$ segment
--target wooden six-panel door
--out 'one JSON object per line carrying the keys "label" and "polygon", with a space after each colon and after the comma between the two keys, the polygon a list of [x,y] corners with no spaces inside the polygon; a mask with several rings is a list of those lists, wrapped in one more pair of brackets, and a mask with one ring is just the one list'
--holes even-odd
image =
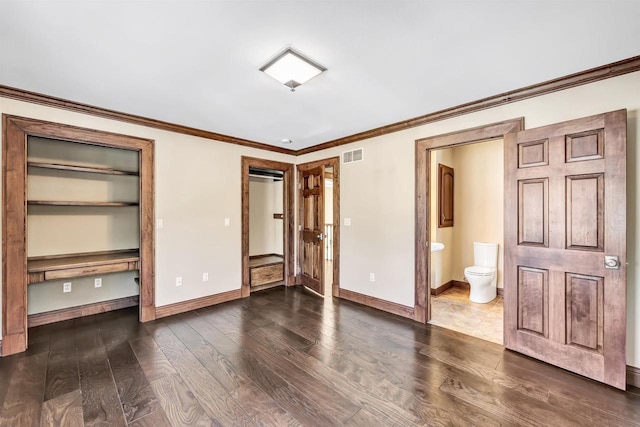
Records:
{"label": "wooden six-panel door", "polygon": [[324,167],[322,166],[301,172],[302,198],[302,216],[300,237],[301,241],[300,268],[301,284],[324,296],[324,257],[323,250],[324,206]]}
{"label": "wooden six-panel door", "polygon": [[[625,389],[626,272],[626,109],[599,115],[505,135],[505,347],[621,389]],[[618,257],[618,263],[608,258],[609,268],[605,265],[605,256]]]}

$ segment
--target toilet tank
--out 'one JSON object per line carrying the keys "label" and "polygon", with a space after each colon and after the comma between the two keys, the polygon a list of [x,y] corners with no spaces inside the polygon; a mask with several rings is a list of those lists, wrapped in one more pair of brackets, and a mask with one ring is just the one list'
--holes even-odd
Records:
{"label": "toilet tank", "polygon": [[474,242],[474,265],[477,266],[497,268],[498,248],[498,244],[494,243]]}

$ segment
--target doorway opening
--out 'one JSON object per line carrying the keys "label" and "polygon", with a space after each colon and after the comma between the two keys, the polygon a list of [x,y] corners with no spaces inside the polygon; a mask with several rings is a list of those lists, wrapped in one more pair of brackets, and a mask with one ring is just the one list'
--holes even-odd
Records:
{"label": "doorway opening", "polygon": [[503,236],[504,140],[499,138],[462,145],[429,149],[429,193],[434,197],[430,197],[430,225],[431,237],[429,241],[431,317],[429,323],[503,345]]}
{"label": "doorway opening", "polygon": [[[460,131],[416,140],[416,209],[415,270],[415,297],[414,320],[425,323],[432,319],[431,284],[432,259],[430,255],[431,243],[436,241],[433,235],[437,235],[437,223],[433,227],[430,220],[433,208],[431,201],[436,195],[430,191],[431,154],[434,150],[457,147],[489,140],[502,139],[508,134],[518,132],[524,128],[524,118],[519,118]],[[445,212],[445,221],[447,215],[454,212]]]}
{"label": "doorway opening", "polygon": [[340,290],[339,283],[339,230],[340,226],[339,199],[339,158],[337,157],[298,165],[298,217],[300,226],[299,231],[298,262],[298,283],[315,292],[326,297],[339,297]]}
{"label": "doorway opening", "polygon": [[333,196],[334,187],[333,183],[334,181],[333,166],[325,166],[325,176],[324,181],[326,197],[324,199],[324,279],[325,297],[333,297],[333,254],[334,250],[333,245],[333,231],[334,227],[333,214],[334,197]]}
{"label": "doorway opening", "polygon": [[293,183],[293,164],[243,157],[242,164],[242,297],[248,296],[251,292],[284,285],[289,286],[294,284],[293,261],[293,214],[294,210]]}

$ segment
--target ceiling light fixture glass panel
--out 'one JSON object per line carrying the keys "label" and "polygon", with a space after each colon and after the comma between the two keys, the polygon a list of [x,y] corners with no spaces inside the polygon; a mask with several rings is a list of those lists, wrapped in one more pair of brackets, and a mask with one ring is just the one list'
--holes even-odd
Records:
{"label": "ceiling light fixture glass panel", "polygon": [[266,64],[260,70],[276,80],[289,87],[294,91],[296,87],[301,85],[325,71],[326,68],[290,48],[287,48]]}

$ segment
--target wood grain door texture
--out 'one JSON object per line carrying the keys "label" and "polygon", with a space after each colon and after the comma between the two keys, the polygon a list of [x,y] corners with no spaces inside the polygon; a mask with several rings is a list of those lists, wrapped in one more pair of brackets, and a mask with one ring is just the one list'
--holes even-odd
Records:
{"label": "wood grain door texture", "polygon": [[[626,380],[626,110],[612,112],[505,135],[505,344],[508,348],[624,390]],[[606,256],[616,256],[618,261],[608,259],[609,266],[605,265]]]}
{"label": "wood grain door texture", "polygon": [[301,284],[320,294],[324,295],[324,246],[323,242],[324,234],[324,166],[320,166],[300,172],[302,191],[302,213],[300,237],[301,241]]}
{"label": "wood grain door texture", "polygon": [[441,228],[454,226],[454,172],[453,168],[442,164],[438,164],[438,227]]}

